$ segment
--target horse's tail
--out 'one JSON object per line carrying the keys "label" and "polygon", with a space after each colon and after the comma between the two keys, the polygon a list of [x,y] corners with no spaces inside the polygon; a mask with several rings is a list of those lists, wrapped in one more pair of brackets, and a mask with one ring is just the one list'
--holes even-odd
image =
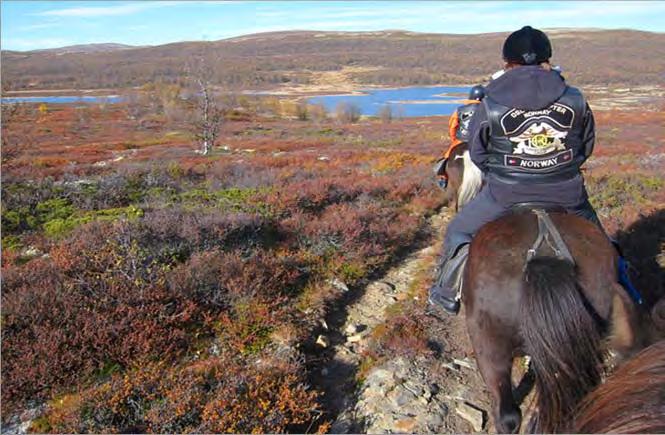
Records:
{"label": "horse's tail", "polygon": [[459,189],[458,196],[457,207],[461,208],[477,195],[482,185],[482,172],[473,162],[470,157],[470,153],[467,149],[462,155],[454,158],[463,158],[463,170],[462,183]]}
{"label": "horse's tail", "polygon": [[602,369],[601,330],[593,315],[594,311],[586,299],[578,283],[575,266],[564,260],[551,257],[536,257],[527,263],[524,275],[525,289],[521,307],[520,326],[526,353],[530,357],[536,380],[537,396],[536,402],[538,409],[536,431],[548,433],[556,432],[572,413],[579,401],[601,381]]}

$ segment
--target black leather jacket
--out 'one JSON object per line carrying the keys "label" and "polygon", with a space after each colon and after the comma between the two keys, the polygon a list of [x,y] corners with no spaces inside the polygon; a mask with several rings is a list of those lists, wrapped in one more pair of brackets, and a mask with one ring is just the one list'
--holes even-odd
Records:
{"label": "black leather jacket", "polygon": [[456,133],[456,138],[463,142],[468,142],[470,137],[470,131],[469,129],[472,117],[476,110],[478,106],[478,104],[469,103],[459,107],[457,110],[459,124]]}
{"label": "black leather jacket", "polygon": [[487,86],[485,98],[473,117],[471,125],[470,152],[472,160],[485,172],[487,181],[496,199],[503,203],[512,203],[537,200],[565,205],[575,204],[587,199],[579,167],[590,155],[593,149],[595,137],[593,115],[580,91],[565,84],[563,79],[556,71],[547,71],[537,66],[523,66],[510,70]]}

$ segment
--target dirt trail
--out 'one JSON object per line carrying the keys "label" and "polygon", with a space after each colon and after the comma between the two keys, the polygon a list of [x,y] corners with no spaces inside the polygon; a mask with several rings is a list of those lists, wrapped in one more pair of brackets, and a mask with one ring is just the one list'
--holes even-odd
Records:
{"label": "dirt trail", "polygon": [[[451,317],[436,312],[428,312],[424,322],[432,341],[433,355],[409,359],[396,356],[371,369],[360,385],[355,377],[362,359],[362,353],[369,342],[372,331],[386,319],[386,309],[396,302],[409,298],[420,299],[409,291],[419,270],[431,270],[433,260],[440,247],[440,237],[452,214],[448,209],[444,210],[430,219],[431,231],[438,236],[436,242],[411,254],[381,277],[371,282],[354,297],[350,296],[350,301],[327,319],[327,332],[320,337],[321,344],[327,346],[325,363],[319,368],[318,384],[324,389],[327,410],[336,417],[331,428],[332,433],[486,432],[488,428],[489,399],[482,380],[476,368],[463,316]],[[417,300],[424,311],[429,311],[426,301]]]}

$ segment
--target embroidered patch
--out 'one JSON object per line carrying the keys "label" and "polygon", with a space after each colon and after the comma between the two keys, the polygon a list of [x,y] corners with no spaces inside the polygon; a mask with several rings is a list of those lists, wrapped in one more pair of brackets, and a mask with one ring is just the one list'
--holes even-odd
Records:
{"label": "embroidered patch", "polygon": [[474,111],[469,109],[468,111],[464,111],[459,114],[459,133],[461,137],[467,137],[469,130],[470,124]]}
{"label": "embroidered patch", "polygon": [[545,170],[572,162],[573,150],[566,150],[566,151],[544,158],[526,158],[514,155],[504,155],[504,165],[513,167],[517,167],[529,170]]}
{"label": "embroidered patch", "polygon": [[530,111],[513,108],[503,115],[500,121],[500,124],[506,136],[512,135],[524,127],[527,123],[541,121],[553,126],[555,125],[563,129],[570,129],[573,125],[575,114],[573,109],[561,103],[555,103],[545,109]]}
{"label": "embroidered patch", "polygon": [[552,152],[565,150],[565,146],[564,141],[567,136],[568,132],[559,130],[544,122],[538,123],[532,125],[518,136],[510,137],[508,139],[516,144],[513,154],[525,154],[541,156]]}

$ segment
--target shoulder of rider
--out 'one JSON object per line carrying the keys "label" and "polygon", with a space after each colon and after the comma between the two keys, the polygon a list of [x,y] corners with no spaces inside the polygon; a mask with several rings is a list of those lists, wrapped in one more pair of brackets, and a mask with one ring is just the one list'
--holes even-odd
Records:
{"label": "shoulder of rider", "polygon": [[[497,79],[504,75],[506,71],[505,69],[500,69],[492,74],[490,77],[490,81],[496,80]],[[562,75],[563,71],[562,67],[559,65],[555,65],[551,67],[551,70],[556,72],[557,73],[561,76],[561,78],[565,80],[564,76]]]}

